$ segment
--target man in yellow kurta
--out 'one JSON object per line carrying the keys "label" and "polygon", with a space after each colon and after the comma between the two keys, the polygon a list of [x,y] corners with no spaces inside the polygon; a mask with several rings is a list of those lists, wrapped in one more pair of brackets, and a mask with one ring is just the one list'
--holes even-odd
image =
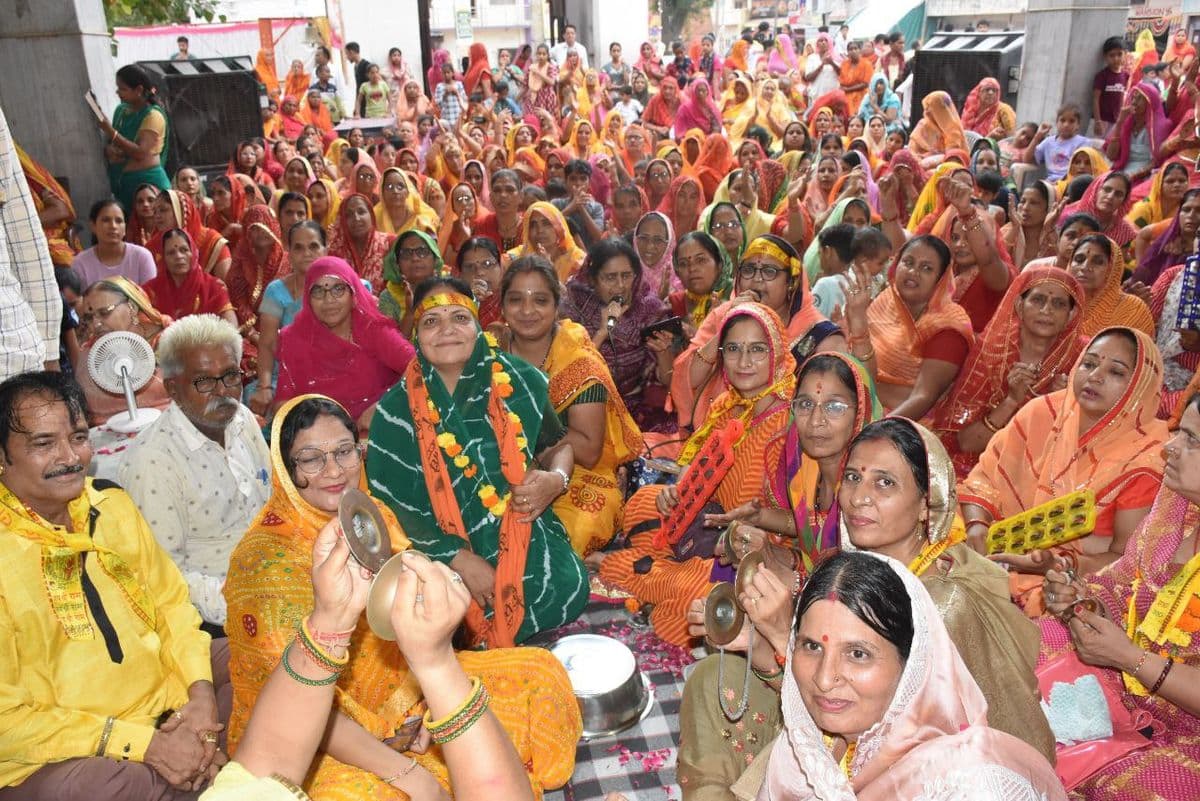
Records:
{"label": "man in yellow kurta", "polygon": [[217,748],[222,721],[214,688],[209,636],[203,631],[180,572],[155,539],[128,495],[113,483],[85,478],[91,457],[84,397],[79,387],[58,373],[23,373],[0,384],[0,801],[33,799],[174,801],[191,798],[225,760]]}

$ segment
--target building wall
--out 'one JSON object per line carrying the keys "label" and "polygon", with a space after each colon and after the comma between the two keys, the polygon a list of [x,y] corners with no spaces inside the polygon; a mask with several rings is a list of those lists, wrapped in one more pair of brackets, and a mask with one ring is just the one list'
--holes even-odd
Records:
{"label": "building wall", "polygon": [[[510,48],[534,42],[531,29],[533,12],[532,0],[516,0],[512,2],[498,2],[494,0],[475,0],[472,6],[472,42],[482,42],[487,47],[493,67],[497,62],[497,52],[500,47]],[[433,35],[442,37],[444,47],[450,51],[457,60],[467,56],[470,42],[459,42],[455,34],[455,7],[462,4],[462,0],[431,0],[430,11],[430,28]]]}

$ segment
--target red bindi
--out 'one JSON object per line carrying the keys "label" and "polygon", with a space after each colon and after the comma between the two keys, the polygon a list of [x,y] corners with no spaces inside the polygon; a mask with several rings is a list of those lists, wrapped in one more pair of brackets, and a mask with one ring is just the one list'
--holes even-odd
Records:
{"label": "red bindi", "polygon": [[838,602],[839,598],[838,594],[836,590],[830,590],[826,596],[826,600],[833,602]]}
{"label": "red bindi", "polygon": [[821,640],[822,638],[822,642],[826,642],[826,644],[829,640],[829,639],[828,635],[822,635]]}

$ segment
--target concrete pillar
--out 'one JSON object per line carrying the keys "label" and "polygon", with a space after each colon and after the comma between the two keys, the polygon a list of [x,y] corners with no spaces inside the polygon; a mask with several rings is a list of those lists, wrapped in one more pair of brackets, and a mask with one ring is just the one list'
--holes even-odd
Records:
{"label": "concrete pillar", "polygon": [[1025,37],[1017,113],[1018,121],[1054,122],[1057,108],[1064,102],[1077,102],[1082,109],[1085,126],[1080,132],[1090,131],[1092,81],[1103,62],[1101,49],[1105,38],[1125,33],[1128,4],[1106,0],[1028,0],[1025,22]]}
{"label": "concrete pillar", "polygon": [[102,137],[82,97],[90,87],[107,113],[117,104],[114,64],[101,0],[0,0],[0,74],[7,78],[0,82],[0,101],[15,139],[55,175],[67,178],[77,213],[83,218],[91,203],[110,194],[104,159]]}

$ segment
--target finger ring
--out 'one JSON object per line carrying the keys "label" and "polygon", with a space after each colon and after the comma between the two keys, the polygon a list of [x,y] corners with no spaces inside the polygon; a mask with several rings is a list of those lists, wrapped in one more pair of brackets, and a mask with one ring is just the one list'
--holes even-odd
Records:
{"label": "finger ring", "polygon": [[213,732],[205,732],[201,738],[203,742],[213,744],[217,743],[218,739],[217,735]]}
{"label": "finger ring", "polygon": [[419,604],[423,603],[423,594],[421,593],[417,593],[415,597],[415,602]]}
{"label": "finger ring", "polygon": [[171,717],[178,721],[183,721],[183,714],[179,711],[174,711]]}
{"label": "finger ring", "polygon": [[460,574],[452,571],[450,579],[451,583],[462,583],[463,580]]}
{"label": "finger ring", "polygon": [[752,599],[752,603],[754,604],[757,609],[758,604],[761,599],[758,597]]}

